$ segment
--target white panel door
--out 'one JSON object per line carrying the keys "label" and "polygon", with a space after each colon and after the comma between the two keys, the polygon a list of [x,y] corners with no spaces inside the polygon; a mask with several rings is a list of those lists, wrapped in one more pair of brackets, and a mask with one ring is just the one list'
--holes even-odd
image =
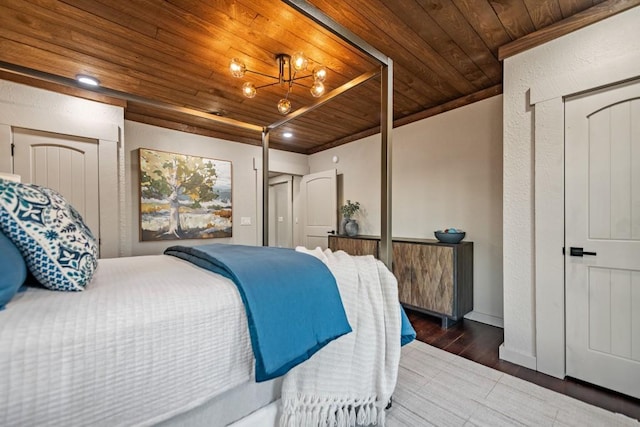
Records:
{"label": "white panel door", "polygon": [[[566,103],[566,197],[565,215],[566,241],[566,374],[640,399],[640,81],[602,90],[570,99]],[[571,246],[593,254],[571,255]]]}
{"label": "white panel door", "polygon": [[45,132],[17,128],[13,130],[14,156],[14,173],[21,176],[22,182],[31,183],[51,188],[62,194],[81,215],[83,219],[96,238],[99,238],[99,203],[98,172],[98,143],[94,140]]}
{"label": "white panel door", "polygon": [[303,176],[301,182],[300,196],[301,204],[301,212],[303,220],[303,243],[305,247],[310,248],[320,247],[325,250],[328,246],[328,234],[335,234],[337,227],[337,173],[335,169],[325,171]]}

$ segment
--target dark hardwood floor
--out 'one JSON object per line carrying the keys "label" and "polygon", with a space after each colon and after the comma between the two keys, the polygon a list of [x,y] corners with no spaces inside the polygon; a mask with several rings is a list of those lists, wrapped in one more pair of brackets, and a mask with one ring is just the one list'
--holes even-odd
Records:
{"label": "dark hardwood floor", "polygon": [[406,310],[408,316],[417,334],[417,339],[433,346],[503,372],[605,409],[626,415],[640,421],[640,400],[572,379],[561,380],[499,359],[498,349],[503,340],[503,329],[466,319],[447,329],[441,329],[441,319],[414,311]]}

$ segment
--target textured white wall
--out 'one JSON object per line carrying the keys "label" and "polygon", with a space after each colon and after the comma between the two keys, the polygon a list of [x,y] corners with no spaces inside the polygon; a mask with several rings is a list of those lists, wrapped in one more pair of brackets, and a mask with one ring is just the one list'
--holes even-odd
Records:
{"label": "textured white wall", "polygon": [[[396,237],[434,238],[432,231],[449,227],[463,228],[467,233],[466,239],[474,242],[474,311],[469,317],[476,320],[501,325],[503,307],[502,298],[502,96],[498,96],[394,129],[393,136],[392,170],[393,188],[392,233]],[[309,164],[312,172],[336,167],[339,175],[339,195],[341,204],[348,199],[360,201],[363,211],[357,218],[361,226],[360,233],[378,235],[380,231],[380,136],[376,135],[310,156]],[[337,165],[331,161],[334,155],[340,157]]]}
{"label": "textured white wall", "polygon": [[[505,341],[500,353],[503,358],[535,369],[537,363],[536,333],[539,341],[545,341],[545,359],[554,358],[551,349],[555,345],[555,354],[564,354],[563,324],[546,325],[542,318],[550,316],[563,320],[564,301],[561,293],[552,291],[563,287],[562,270],[557,266],[562,260],[559,245],[536,232],[534,224],[563,234],[563,217],[556,212],[562,212],[563,202],[562,195],[546,177],[562,179],[563,121],[562,97],[640,76],[640,8],[637,7],[505,60],[504,67],[504,304]],[[536,307],[536,294],[557,295],[549,300],[539,299]],[[557,253],[557,258],[543,257],[544,253]],[[560,362],[563,370],[564,358]]]}
{"label": "textured white wall", "polygon": [[25,107],[31,107],[48,112],[56,116],[61,115],[75,118],[80,123],[85,121],[115,124],[122,127],[124,120],[122,108],[45,90],[7,81],[0,80],[0,93],[2,94],[0,102]]}
{"label": "textured white wall", "polygon": [[[127,209],[129,227],[132,231],[130,240],[131,255],[160,254],[166,247],[178,244],[231,243],[252,245],[261,244],[261,180],[262,172],[253,168],[256,164],[260,167],[262,149],[256,146],[196,135],[157,127],[126,120],[124,129],[127,143],[126,155]],[[139,242],[139,214],[138,147],[232,161],[232,179],[233,237],[225,239],[149,242]],[[304,172],[308,170],[307,155],[270,150],[270,164],[284,171],[297,170]],[[251,226],[240,225],[240,217],[251,217]]]}
{"label": "textured white wall", "polygon": [[[100,146],[101,152],[113,153],[113,158],[107,159],[100,165],[101,172],[108,170],[108,176],[101,177],[101,206],[102,256],[116,256],[123,251],[120,245],[129,231],[125,228],[124,215],[124,155],[121,132],[124,124],[124,112],[122,108],[11,82],[0,80],[0,171],[10,172],[12,168],[12,160],[10,154],[12,127],[19,127],[69,135],[81,136],[101,141]],[[107,198],[110,203],[103,203]]]}

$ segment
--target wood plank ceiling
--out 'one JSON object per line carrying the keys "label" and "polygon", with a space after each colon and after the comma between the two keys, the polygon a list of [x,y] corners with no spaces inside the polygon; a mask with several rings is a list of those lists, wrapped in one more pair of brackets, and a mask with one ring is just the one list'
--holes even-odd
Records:
{"label": "wood plank ceiling", "polygon": [[[282,119],[275,106],[286,90],[279,85],[258,90],[256,98],[248,99],[241,95],[241,85],[248,80],[259,86],[272,80],[249,72],[242,80],[231,77],[228,62],[235,57],[245,62],[248,69],[272,75],[277,73],[275,54],[303,51],[314,63],[328,68],[327,89],[332,90],[366,72],[378,69],[380,64],[282,2],[273,0],[5,0],[0,3],[0,69],[4,70],[0,77],[122,105],[126,107],[125,119],[252,144],[260,144],[260,133],[218,123],[204,117],[163,109],[130,100],[124,103],[95,93],[34,79],[43,76],[14,74],[16,66],[72,80],[78,73],[96,76],[104,88],[154,101],[264,126]],[[534,36],[546,28],[550,34],[565,22],[589,23],[635,5],[640,1],[562,0],[353,0],[345,2],[313,0],[309,3],[394,60],[394,119],[397,126],[501,92],[502,70],[498,49],[515,40]],[[379,79],[373,79],[277,129],[271,136],[272,147],[302,153],[313,153],[379,131]],[[315,101],[306,88],[295,86],[290,97],[294,110]],[[281,134],[288,130],[295,135],[288,139]]]}

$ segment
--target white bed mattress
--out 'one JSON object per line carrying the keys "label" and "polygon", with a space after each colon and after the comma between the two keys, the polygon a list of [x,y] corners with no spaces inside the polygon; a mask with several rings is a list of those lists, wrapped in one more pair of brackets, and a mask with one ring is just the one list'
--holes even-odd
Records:
{"label": "white bed mattress", "polygon": [[33,288],[17,295],[0,314],[0,426],[54,425],[59,426],[90,425],[94,426],[151,425],[191,409],[240,384],[253,380],[253,358],[244,309],[236,287],[231,281],[173,257],[160,255],[101,260],[94,279],[84,292],[65,293]]}

